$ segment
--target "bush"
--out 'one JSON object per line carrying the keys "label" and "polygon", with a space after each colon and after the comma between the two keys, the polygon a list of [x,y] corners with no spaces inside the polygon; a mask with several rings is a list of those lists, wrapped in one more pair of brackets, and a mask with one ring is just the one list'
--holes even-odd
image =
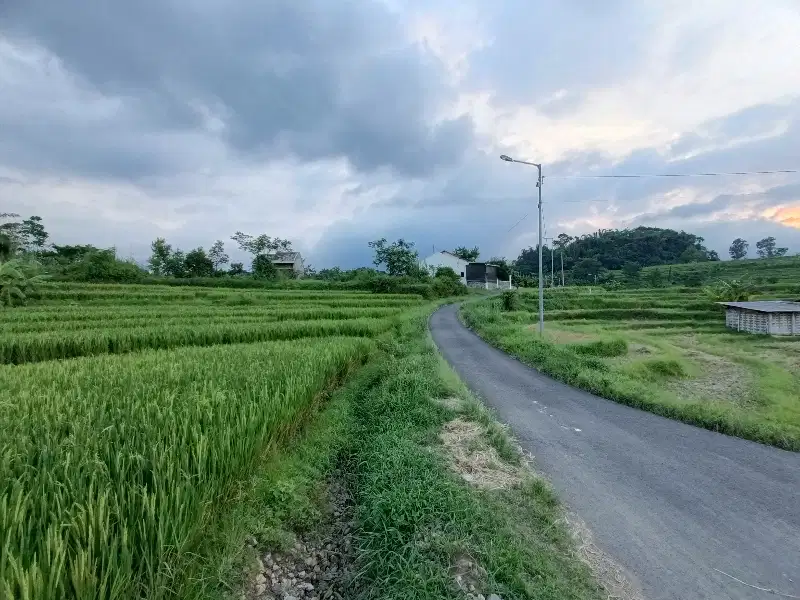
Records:
{"label": "bush", "polygon": [[95,282],[131,283],[137,283],[143,280],[147,274],[144,270],[132,261],[118,259],[113,250],[100,250],[85,254],[81,259],[65,268],[64,275],[69,279],[74,281]]}
{"label": "bush", "polygon": [[519,297],[516,291],[512,290],[507,290],[502,293],[501,300],[501,306],[504,311],[514,311],[518,309],[519,305]]}

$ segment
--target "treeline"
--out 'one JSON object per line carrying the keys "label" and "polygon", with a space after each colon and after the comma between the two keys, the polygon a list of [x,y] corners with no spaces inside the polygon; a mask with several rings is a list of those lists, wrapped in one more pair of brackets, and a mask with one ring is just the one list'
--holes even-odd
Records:
{"label": "treeline", "polygon": [[90,245],[61,245],[49,243],[49,236],[40,217],[34,216],[20,221],[18,214],[0,213],[5,221],[0,227],[0,306],[23,302],[44,278],[85,282],[133,283],[244,288],[283,288],[361,290],[379,293],[399,293],[418,294],[430,298],[457,295],[465,291],[458,277],[450,268],[431,273],[419,266],[419,258],[413,243],[401,239],[390,244],[384,239],[369,243],[375,255],[375,268],[361,268],[350,270],[335,268],[317,271],[307,264],[301,269],[278,269],[274,263],[288,257],[300,264],[299,256],[292,250],[292,241],[263,234],[252,235],[237,231],[231,238],[241,251],[250,255],[249,265],[239,262],[231,262],[223,241],[218,239],[206,249],[200,246],[187,251],[175,247],[162,237],[151,242],[151,252],[146,268],[129,259],[119,258],[114,248],[100,248]]}

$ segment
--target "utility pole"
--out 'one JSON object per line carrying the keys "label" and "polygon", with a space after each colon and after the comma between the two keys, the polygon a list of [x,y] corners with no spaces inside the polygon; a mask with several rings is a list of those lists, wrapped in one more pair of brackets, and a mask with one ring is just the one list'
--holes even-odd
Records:
{"label": "utility pole", "polygon": [[538,176],[536,186],[538,189],[538,270],[539,274],[538,278],[539,298],[539,332],[542,337],[544,333],[544,307],[543,292],[544,290],[542,250],[543,246],[543,228],[542,205],[542,186],[543,182],[542,171],[542,165],[539,163],[535,163],[514,159],[506,155],[499,156],[503,161],[524,164],[536,167],[538,171]]}

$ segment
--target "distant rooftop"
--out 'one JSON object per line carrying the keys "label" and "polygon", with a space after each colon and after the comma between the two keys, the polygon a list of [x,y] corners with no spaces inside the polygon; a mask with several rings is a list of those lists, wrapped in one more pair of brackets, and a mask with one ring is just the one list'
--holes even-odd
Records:
{"label": "distant rooftop", "polygon": [[783,300],[777,300],[775,301],[763,301],[741,302],[719,302],[717,303],[728,307],[737,308],[759,312],[769,313],[784,312],[796,312],[800,313],[800,302],[787,301]]}
{"label": "distant rooftop", "polygon": [[280,252],[273,254],[269,255],[270,259],[274,262],[293,262],[300,257],[300,252]]}

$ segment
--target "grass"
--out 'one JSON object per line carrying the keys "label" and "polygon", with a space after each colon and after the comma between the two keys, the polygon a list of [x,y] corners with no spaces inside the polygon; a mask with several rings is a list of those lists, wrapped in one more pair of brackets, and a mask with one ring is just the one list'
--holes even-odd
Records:
{"label": "grass", "polygon": [[546,312],[546,336],[542,340],[535,329],[537,304],[536,294],[520,294],[521,311],[504,312],[495,298],[465,305],[461,312],[466,323],[489,342],[555,378],[613,400],[702,427],[795,451],[800,451],[800,350],[796,341],[733,333],[724,327],[724,314],[696,290],[692,293],[684,288],[606,291],[598,288],[568,288],[547,290],[546,304],[557,309]]}
{"label": "grass", "polygon": [[263,549],[282,546],[296,533],[317,526],[323,511],[325,484],[334,471],[342,473],[355,501],[357,598],[464,598],[454,583],[452,568],[458,557],[468,556],[486,570],[478,586],[507,598],[599,598],[599,590],[585,566],[574,557],[570,536],[560,523],[561,508],[545,483],[532,478],[513,488],[492,492],[472,488],[450,469],[437,437],[443,425],[457,414],[435,400],[456,395],[463,399],[463,416],[481,424],[488,442],[506,462],[520,465],[520,457],[505,432],[468,393],[435,352],[427,336],[426,320],[434,306],[414,298],[348,293],[265,293],[255,290],[175,295],[156,286],[131,286],[130,298],[121,286],[55,285],[63,298],[50,297],[44,305],[0,311],[0,360],[13,364],[0,365],[0,597],[17,600],[148,598],[214,600],[240,597],[251,551],[243,540],[254,535]]}

